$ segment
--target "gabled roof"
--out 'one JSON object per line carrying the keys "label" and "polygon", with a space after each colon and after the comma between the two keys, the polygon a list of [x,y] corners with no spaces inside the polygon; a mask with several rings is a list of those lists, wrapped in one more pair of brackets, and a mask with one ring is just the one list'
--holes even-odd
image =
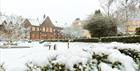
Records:
{"label": "gabled roof", "polygon": [[0,16],[0,25],[2,25],[2,24],[6,19],[6,17],[4,16]]}
{"label": "gabled roof", "polygon": [[27,19],[25,19],[23,23],[27,23],[31,25],[30,21]]}
{"label": "gabled roof", "polygon": [[40,21],[37,19],[28,19],[32,26],[39,26],[40,25]]}
{"label": "gabled roof", "polygon": [[63,30],[63,28],[61,27],[54,27],[59,30]]}
{"label": "gabled roof", "polygon": [[20,16],[12,16],[2,15],[4,16],[0,16],[0,24],[3,24],[1,23],[6,22],[8,24],[18,24],[16,23],[20,24],[23,23],[25,19]]}
{"label": "gabled roof", "polygon": [[47,17],[40,26],[43,27],[43,26],[46,27],[55,27],[51,20],[50,19],[48,15]]}
{"label": "gabled roof", "polygon": [[26,26],[26,28],[32,25],[30,21],[27,19],[25,19],[23,23],[22,23],[25,28]]}
{"label": "gabled roof", "polygon": [[4,26],[8,24],[6,20],[5,19],[2,23],[3,27]]}
{"label": "gabled roof", "polygon": [[4,20],[2,24],[7,24],[6,20],[5,22]]}

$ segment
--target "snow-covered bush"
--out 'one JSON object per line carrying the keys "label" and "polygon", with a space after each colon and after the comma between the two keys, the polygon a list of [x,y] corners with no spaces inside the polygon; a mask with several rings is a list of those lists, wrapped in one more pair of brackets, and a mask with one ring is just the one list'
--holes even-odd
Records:
{"label": "snow-covered bush", "polygon": [[1,64],[1,69],[8,71],[50,71],[139,71],[140,69],[140,62],[139,58],[140,48],[139,49],[140,44],[127,44],[114,42],[112,43],[91,43],[75,42],[70,43],[70,47],[71,48],[67,49],[67,43],[57,42],[50,42],[53,44],[57,44],[57,50],[49,50],[49,48],[41,46],[39,45],[45,45],[43,44],[38,44],[38,48],[37,46],[32,48],[24,49],[1,49],[0,50],[2,54],[0,63],[4,63],[3,65]]}
{"label": "snow-covered bush", "polygon": [[[139,56],[137,60],[137,57],[137,52],[130,49],[130,52],[129,49],[118,49],[117,52],[119,52],[120,50],[120,52],[125,54],[125,55],[129,55],[130,57],[121,56],[123,57],[119,59],[117,56],[117,59],[119,60],[114,61],[114,60],[112,61],[111,59],[107,59],[112,56],[104,51],[103,52],[101,51],[97,52],[99,51],[90,51],[83,49],[83,51],[91,54],[91,59],[90,59],[85,63],[87,64],[82,64],[84,63],[80,62],[76,64],[74,64],[72,69],[67,68],[65,65],[66,64],[60,64],[59,62],[55,63],[55,60],[57,60],[57,58],[54,60],[49,61],[49,64],[46,65],[42,67],[41,66],[33,65],[30,64],[30,65],[31,66],[27,65],[29,69],[28,71],[34,71],[32,70],[43,71],[72,71],[70,70],[75,71],[107,71],[105,70],[114,71],[127,71],[126,67],[129,65],[125,64],[126,63],[121,61],[126,59],[124,58],[128,58],[128,61],[131,56],[134,60],[134,61],[136,60],[139,62]],[[140,68],[137,66],[138,67],[133,69],[131,66],[130,71],[133,70],[131,71],[136,71]],[[126,54],[128,53],[129,53],[131,54]],[[135,62],[138,64],[139,64],[139,63]],[[110,51],[109,53],[111,53]],[[134,53],[134,57],[133,55]],[[115,50],[116,52],[116,49]],[[108,68],[105,68],[106,67]]]}
{"label": "snow-covered bush", "polygon": [[0,36],[1,38],[2,36],[3,40],[11,41],[15,41],[23,39],[25,39],[25,38],[27,35],[29,31],[29,29],[28,29],[23,26],[25,20],[26,19],[20,16],[12,15],[9,16],[7,15],[2,15],[1,17],[0,15],[0,19],[4,18],[4,21],[2,21],[4,28],[3,30],[5,31],[0,31],[4,33],[1,35]]}
{"label": "snow-covered bush", "polygon": [[4,67],[2,66],[5,64],[0,64],[0,71],[5,71]]}
{"label": "snow-covered bush", "polygon": [[133,58],[136,63],[139,64],[140,64],[140,52],[136,50],[132,49],[119,49],[120,52]]}

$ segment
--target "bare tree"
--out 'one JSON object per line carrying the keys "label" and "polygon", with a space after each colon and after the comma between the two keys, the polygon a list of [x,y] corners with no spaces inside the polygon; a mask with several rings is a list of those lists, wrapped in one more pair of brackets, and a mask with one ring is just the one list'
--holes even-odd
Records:
{"label": "bare tree", "polygon": [[116,18],[117,18],[119,23],[118,24],[118,25],[123,27],[122,28],[126,34],[127,31],[126,29],[127,27],[127,23],[130,18],[135,18],[138,13],[137,14],[137,10],[136,5],[137,5],[139,0],[118,0],[119,5],[117,6],[117,10],[115,11],[117,16]]}
{"label": "bare tree", "polygon": [[136,10],[138,6],[139,8],[140,4],[140,0],[99,0],[100,2],[100,4],[106,14],[109,16],[111,15],[112,17],[112,15],[115,16],[113,15],[117,13],[115,12],[122,12],[126,14],[122,14],[125,16],[125,20],[126,19],[130,17],[134,17],[136,14]]}
{"label": "bare tree", "polygon": [[23,26],[21,25],[23,24],[25,19],[21,17],[17,16],[4,16],[6,17],[6,21],[5,19],[6,23],[4,25],[5,31],[6,32],[2,34],[6,36],[4,36],[2,37],[6,39],[5,40],[9,41],[7,42],[11,41],[15,41],[20,40],[25,38],[29,30],[30,29],[27,29]]}
{"label": "bare tree", "polygon": [[112,7],[114,2],[116,1],[114,0],[99,0],[100,2],[100,4],[106,14],[109,16],[111,15],[113,10],[112,10],[111,6]]}
{"label": "bare tree", "polygon": [[101,5],[101,6],[105,12],[108,16],[111,16],[118,19],[118,24],[119,28],[123,29],[121,31],[123,30],[124,34],[126,31],[127,22],[129,18],[135,18],[138,14],[140,12],[138,12],[140,4],[140,0],[99,0]]}

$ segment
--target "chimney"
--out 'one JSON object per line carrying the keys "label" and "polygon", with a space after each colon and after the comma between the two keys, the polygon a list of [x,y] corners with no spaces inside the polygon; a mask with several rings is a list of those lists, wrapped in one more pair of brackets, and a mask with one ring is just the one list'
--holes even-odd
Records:
{"label": "chimney", "polygon": [[43,16],[43,19],[47,18],[46,17],[45,13]]}

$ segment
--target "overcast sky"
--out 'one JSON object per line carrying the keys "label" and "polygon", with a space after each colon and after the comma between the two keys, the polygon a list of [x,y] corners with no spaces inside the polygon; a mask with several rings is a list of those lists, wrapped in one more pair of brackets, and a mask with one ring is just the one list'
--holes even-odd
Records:
{"label": "overcast sky", "polygon": [[[17,14],[15,15],[22,16],[28,18],[36,19],[37,18],[42,19],[44,14],[46,14],[46,16],[50,16],[51,20],[55,23],[56,20],[58,22],[57,25],[62,26],[70,24],[75,18],[79,18],[83,19],[87,17],[89,15],[93,13],[94,13],[95,10],[100,8],[100,6],[98,0],[0,0],[1,2],[0,7],[0,11],[1,9],[2,13],[4,13],[8,15],[13,14]],[[64,24],[67,23],[69,24]]]}

